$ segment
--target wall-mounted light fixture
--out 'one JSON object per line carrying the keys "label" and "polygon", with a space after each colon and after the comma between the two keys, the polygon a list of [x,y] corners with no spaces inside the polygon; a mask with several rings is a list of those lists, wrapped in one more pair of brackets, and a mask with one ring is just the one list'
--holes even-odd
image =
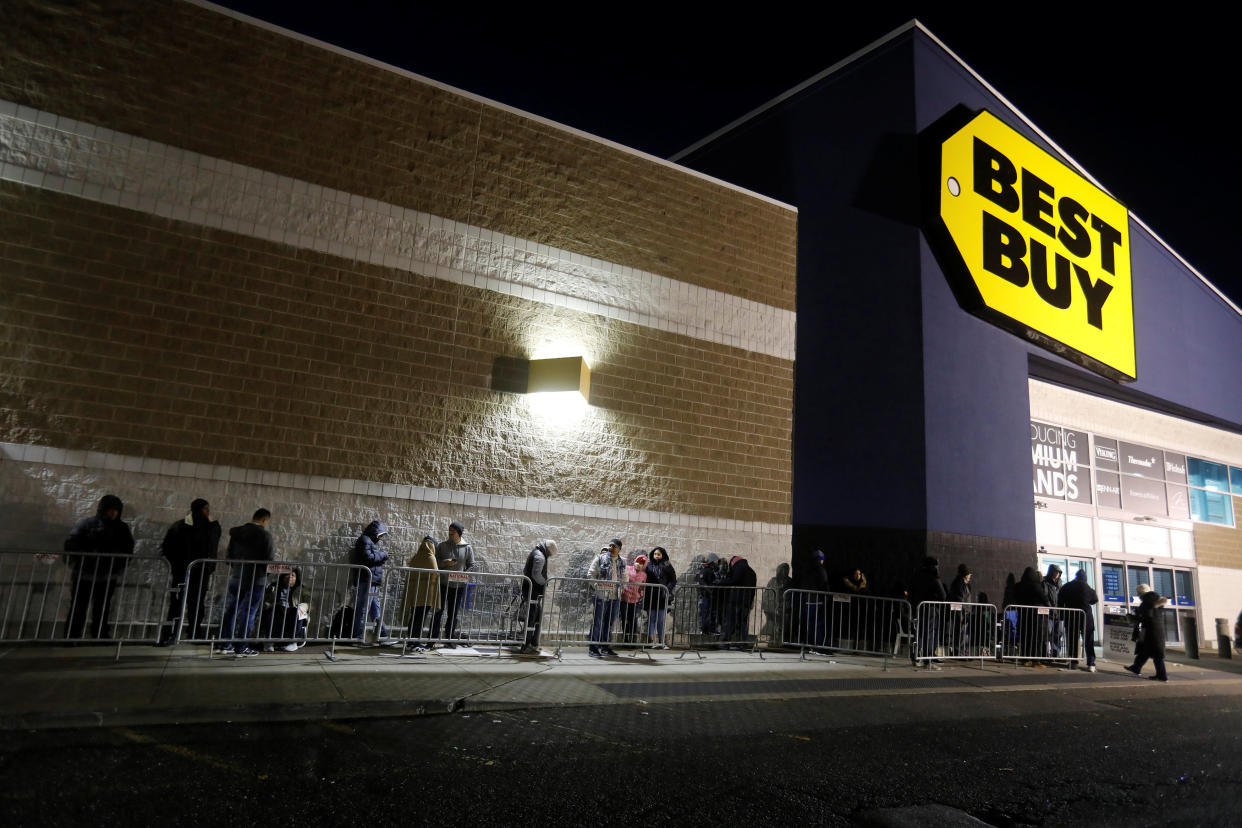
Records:
{"label": "wall-mounted light fixture", "polygon": [[526,393],[539,393],[578,392],[584,400],[589,400],[590,384],[590,369],[582,356],[529,360]]}

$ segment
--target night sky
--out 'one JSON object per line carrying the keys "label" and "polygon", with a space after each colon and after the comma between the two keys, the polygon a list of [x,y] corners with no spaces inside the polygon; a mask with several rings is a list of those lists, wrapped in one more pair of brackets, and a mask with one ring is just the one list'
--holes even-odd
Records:
{"label": "night sky", "polygon": [[946,10],[924,4],[879,3],[874,10],[830,2],[809,13],[802,4],[754,4],[727,11],[723,5],[582,4],[539,11],[536,3],[495,10],[488,4],[423,4],[372,0],[304,2],[230,0],[222,5],[465,90],[661,157],[669,156],[916,17],[1217,287],[1242,307],[1242,279],[1233,252],[1242,214],[1237,195],[1242,183],[1231,120],[1238,97],[1238,34],[1224,21],[1162,7],[1159,18],[1133,11],[1089,12],[1072,5],[1014,5],[1015,11]]}

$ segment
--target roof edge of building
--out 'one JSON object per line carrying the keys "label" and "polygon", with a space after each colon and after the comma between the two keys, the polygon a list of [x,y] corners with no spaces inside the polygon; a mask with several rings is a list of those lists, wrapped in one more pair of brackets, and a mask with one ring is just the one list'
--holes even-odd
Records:
{"label": "roof edge of building", "polygon": [[797,214],[797,207],[727,181],[710,176],[672,161],[621,144],[584,131],[418,74],[402,68],[303,34],[217,4],[208,0],[181,0],[187,3],[239,21],[404,77],[462,97],[539,123],[658,165],[762,201]]}

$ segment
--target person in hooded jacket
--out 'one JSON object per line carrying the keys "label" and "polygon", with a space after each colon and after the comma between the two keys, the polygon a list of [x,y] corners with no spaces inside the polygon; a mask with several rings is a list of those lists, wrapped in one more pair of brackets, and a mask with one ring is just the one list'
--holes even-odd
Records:
{"label": "person in hooded jacket", "polygon": [[666,617],[671,597],[675,592],[677,581],[676,572],[664,547],[656,546],[651,551],[650,560],[647,565],[647,579],[648,583],[661,585],[664,589],[646,589],[644,601],[648,617],[648,631],[649,643],[660,649],[667,649],[668,645],[664,643]]}
{"label": "person in hooded jacket", "polygon": [[366,622],[370,620],[376,624],[375,632],[377,639],[387,637],[387,631],[383,629],[380,614],[379,588],[383,582],[383,567],[389,553],[380,546],[380,542],[387,534],[387,527],[378,519],[368,524],[355,543],[351,559],[351,564],[369,567],[369,573],[359,573],[354,592],[354,606],[352,637],[359,640],[363,638]]}
{"label": "person in hooded jacket", "polygon": [[229,560],[240,562],[233,564],[226,592],[225,608],[218,637],[227,642],[220,652],[240,658],[258,654],[244,640],[250,636],[256,615],[261,606],[266,582],[266,563],[275,559],[275,546],[266,527],[270,521],[271,514],[265,507],[255,511],[250,522],[229,529],[230,539],[226,554]]}
{"label": "person in hooded jacket", "polygon": [[[1058,600],[1062,577],[1062,569],[1055,564],[1051,564],[1042,583],[1047,600],[1047,606],[1054,608],[1059,606]],[[1049,633],[1049,647],[1051,656],[1055,658],[1060,656],[1065,629],[1059,613],[1054,609],[1050,614],[1048,619]]]}
{"label": "person in hooded jacket", "polygon": [[[166,625],[160,641],[161,646],[172,644],[177,636],[180,620],[182,637],[193,639],[205,638],[204,619],[205,587],[214,568],[214,563],[204,563],[191,567],[192,561],[217,558],[221,531],[220,523],[211,519],[210,504],[206,499],[194,499],[185,517],[173,523],[166,533],[161,545],[161,555],[169,561],[173,591],[170,598]],[[182,607],[186,615],[182,619]]]}
{"label": "person in hooded jacket", "polygon": [[917,628],[917,650],[920,657],[915,661],[930,669],[938,669],[933,662],[941,631],[940,615],[939,611],[918,611],[920,605],[926,602],[942,602],[946,600],[946,592],[939,575],[939,562],[935,557],[927,556],[911,579],[909,590],[909,600],[914,610]]}
{"label": "person in hooded jacket", "polygon": [[727,647],[733,645],[741,648],[748,635],[748,625],[749,615],[753,607],[757,575],[743,556],[735,556],[730,559],[730,567],[727,575],[718,585],[723,588],[723,617],[721,637],[721,645]]}
{"label": "person in hooded jacket", "polygon": [[1163,609],[1168,599],[1149,589],[1142,594],[1136,616],[1136,621],[1141,637],[1137,643],[1134,663],[1123,668],[1137,676],[1149,658],[1153,663],[1156,671],[1152,679],[1164,682],[1168,680],[1164,662],[1165,652],[1165,631],[1163,615]]}
{"label": "person in hooded jacket", "polygon": [[801,643],[817,650],[823,650],[830,638],[828,604],[831,600],[829,577],[825,563],[825,552],[817,549],[811,554],[811,562],[801,573],[799,589],[804,591],[800,594],[802,605],[800,609],[801,625]]}
{"label": "person in hooded jacket", "polygon": [[82,519],[75,526],[63,544],[64,552],[90,553],[91,557],[70,554],[67,558],[73,572],[67,639],[82,639],[89,607],[90,620],[89,637],[104,639],[111,637],[108,621],[110,603],[113,592],[126,567],[127,557],[133,554],[135,543],[129,526],[121,520],[124,506],[119,497],[108,493],[99,500],[95,516]]}
{"label": "person in hooded jacket", "polygon": [[588,578],[593,581],[593,613],[588,650],[589,655],[594,658],[618,655],[611,646],[613,624],[618,615],[621,591],[628,580],[628,571],[624,558],[621,554],[622,544],[621,539],[613,539],[593,560],[588,572]]}
{"label": "person in hooded jacket", "polygon": [[287,652],[294,652],[304,644],[306,621],[302,618],[297,598],[301,585],[301,569],[294,567],[288,572],[282,573],[274,584],[268,586],[265,595],[264,610],[260,621],[257,638],[287,639],[283,641],[264,643],[263,652],[273,652],[276,646]]}
{"label": "person in hooded jacket", "polygon": [[523,583],[523,596],[527,614],[525,630],[524,643],[519,652],[525,655],[536,655],[539,651],[537,643],[541,627],[543,600],[548,580],[548,565],[550,557],[557,553],[557,543],[551,539],[544,539],[539,541],[528,555],[522,574],[529,580]]}
{"label": "person in hooded jacket", "polygon": [[1018,607],[1018,656],[1029,658],[1044,658],[1047,654],[1047,645],[1048,629],[1047,617],[1039,614],[1038,607],[1049,607],[1048,594],[1036,569],[1032,567],[1026,567],[1014,590],[1014,599]]}
{"label": "person in hooded jacket", "polygon": [[[1094,641],[1095,634],[1094,611],[1093,607],[1099,602],[1097,592],[1087,583],[1087,572],[1080,568],[1072,581],[1059,590],[1058,603],[1060,607],[1084,612],[1080,623],[1075,616],[1072,623],[1074,627],[1082,625],[1082,634],[1086,652],[1086,664],[1088,672],[1096,672]],[[1078,638],[1072,628],[1069,638],[1070,656],[1075,659],[1079,657]]]}
{"label": "person in hooded jacket", "polygon": [[428,614],[433,614],[441,608],[441,598],[440,579],[435,552],[437,542],[428,534],[422,540],[409,566],[418,571],[409,573],[402,611],[402,618],[408,619],[408,637],[418,642],[415,649],[421,651],[426,649],[428,642],[424,635],[425,626]]}

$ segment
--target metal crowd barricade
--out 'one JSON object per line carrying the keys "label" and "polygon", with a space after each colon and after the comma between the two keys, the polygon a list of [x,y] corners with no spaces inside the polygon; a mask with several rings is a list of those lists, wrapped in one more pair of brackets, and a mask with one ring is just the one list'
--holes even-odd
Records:
{"label": "metal crowd barricade", "polygon": [[1083,610],[1030,605],[1007,605],[1004,610],[1002,641],[1000,656],[1003,660],[1037,663],[1070,663],[1085,658],[1081,642],[1085,629],[1086,616]]}
{"label": "metal crowd barricade", "polygon": [[524,643],[530,616],[531,581],[523,575],[480,572],[459,572],[403,567],[390,567],[385,569],[383,618],[387,639],[403,642],[402,655],[410,649],[422,650],[434,647],[519,646]]}
{"label": "metal crowd barricade", "polygon": [[370,568],[360,565],[310,562],[202,559],[193,561],[187,569],[186,584],[198,584],[201,591],[194,595],[190,589],[182,590],[176,640],[182,643],[209,644],[213,655],[217,647],[253,649],[296,649],[309,642],[331,643],[333,652],[337,642],[362,643],[363,636],[354,634],[354,610],[360,596],[368,604],[372,595]]}
{"label": "metal crowd barricade", "polygon": [[[675,624],[664,623],[672,606],[667,588],[659,584],[634,583],[618,587],[610,582],[584,578],[555,577],[549,579],[542,601],[542,622],[537,643],[555,648],[558,657],[565,646],[586,646],[590,648],[618,648],[636,650],[649,654],[650,648],[667,648],[675,629]],[[661,626],[665,629],[663,635],[657,633]]]}
{"label": "metal crowd barricade", "polygon": [[0,641],[8,643],[31,642],[85,642],[116,643],[118,659],[123,643],[154,644],[159,639],[170,579],[169,563],[162,557],[87,553],[46,553],[31,551],[7,551],[0,553],[0,604],[4,610],[0,623]]}
{"label": "metal crowd barricade", "polygon": [[798,647],[804,659],[807,650],[823,652],[828,651],[891,657],[896,654],[905,631],[910,629],[910,606],[906,600],[886,597],[796,589],[789,589],[784,592],[784,616],[787,620],[782,641],[785,647]]}
{"label": "metal crowd barricade", "polygon": [[701,650],[716,649],[736,649],[755,652],[762,656],[761,647],[770,646],[779,639],[773,637],[771,625],[765,626],[762,609],[766,595],[769,603],[775,601],[774,591],[765,587],[721,586],[693,584],[677,587],[674,604],[674,647],[687,649],[701,656]]}
{"label": "metal crowd barricade", "polygon": [[991,660],[997,657],[997,610],[994,605],[968,602],[925,601],[920,603],[915,614],[915,624],[911,649],[911,659],[916,664],[926,664],[938,660]]}

